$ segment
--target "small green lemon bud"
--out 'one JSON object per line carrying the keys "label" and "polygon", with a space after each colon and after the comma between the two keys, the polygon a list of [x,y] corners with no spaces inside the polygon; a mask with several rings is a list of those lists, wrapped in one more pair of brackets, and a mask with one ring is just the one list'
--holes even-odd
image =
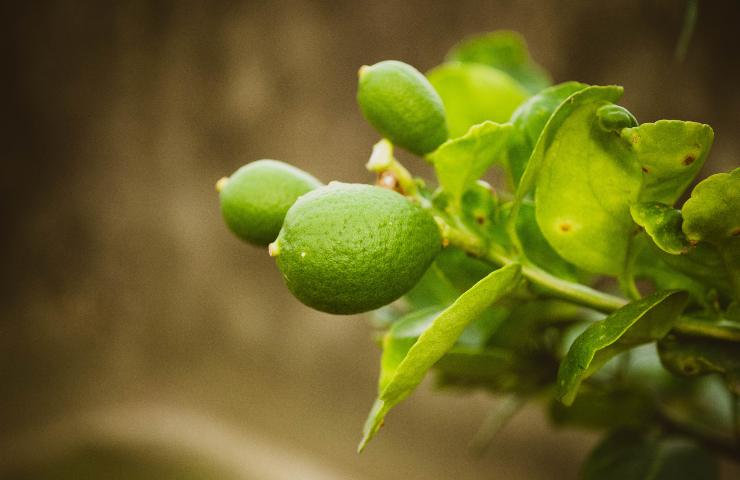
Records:
{"label": "small green lemon bud", "polygon": [[222,215],[229,229],[239,237],[249,243],[265,247],[277,237],[288,209],[302,195],[322,185],[316,178],[301,170],[285,163],[273,160],[260,160],[248,164],[240,168],[230,177],[220,179],[215,187],[219,193]]}
{"label": "small green lemon bud", "polygon": [[420,207],[396,192],[375,186],[333,182],[301,197],[289,210],[279,236],[271,248],[288,287],[295,296],[306,305],[321,311],[337,314],[354,314],[378,308],[395,300],[407,292],[416,284],[435,258],[441,247],[441,239],[438,226],[432,216]]}
{"label": "small green lemon bud", "polygon": [[434,150],[448,138],[444,107],[441,99],[424,75],[411,66],[400,61],[384,61],[374,65],[361,67],[359,71],[359,81],[357,99],[362,112],[370,124],[393,143],[419,155],[423,155]]}

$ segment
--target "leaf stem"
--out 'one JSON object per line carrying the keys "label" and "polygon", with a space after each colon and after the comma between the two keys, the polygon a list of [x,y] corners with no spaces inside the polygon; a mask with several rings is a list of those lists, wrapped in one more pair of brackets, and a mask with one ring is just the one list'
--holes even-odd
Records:
{"label": "leaf stem", "polygon": [[470,232],[451,226],[443,220],[438,219],[442,227],[443,238],[446,242],[495,265],[502,266],[514,263],[522,263],[522,275],[532,284],[543,289],[551,296],[605,313],[610,313],[620,308],[626,304],[627,300],[593,289],[587,286],[562,279],[528,262],[510,258],[496,245],[487,246],[481,238]]}
{"label": "leaf stem", "polygon": [[686,335],[704,337],[736,342],[740,342],[740,329],[733,329],[724,327],[721,325],[714,324],[703,321],[692,320],[688,318],[684,317],[672,328],[676,331]]}

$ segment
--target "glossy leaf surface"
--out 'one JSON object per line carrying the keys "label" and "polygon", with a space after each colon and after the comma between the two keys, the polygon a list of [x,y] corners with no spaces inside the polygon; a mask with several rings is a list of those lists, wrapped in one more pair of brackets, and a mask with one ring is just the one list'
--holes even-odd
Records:
{"label": "glossy leaf surface", "polygon": [[626,305],[604,319],[592,324],[576,338],[562,362],[557,377],[557,396],[564,404],[569,405],[573,402],[582,381],[597,370],[616,354],[635,346],[657,340],[666,335],[680,315],[688,299],[686,292],[672,291],[662,291]]}
{"label": "glossy leaf surface", "polygon": [[518,185],[528,161],[543,129],[551,116],[564,100],[574,93],[588,86],[579,82],[566,82],[545,89],[530,98],[519,107],[513,114],[511,120],[514,130],[509,147],[508,166],[512,185],[516,187]]}

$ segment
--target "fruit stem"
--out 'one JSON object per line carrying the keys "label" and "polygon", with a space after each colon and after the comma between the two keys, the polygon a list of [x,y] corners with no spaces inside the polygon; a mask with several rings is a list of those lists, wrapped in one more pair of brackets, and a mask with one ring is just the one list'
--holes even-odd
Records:
{"label": "fruit stem", "polygon": [[382,139],[373,146],[371,155],[366,165],[367,170],[374,172],[380,175],[388,173],[396,180],[403,194],[411,198],[416,198],[418,191],[416,184],[411,173],[393,156],[393,145],[388,139]]}
{"label": "fruit stem", "polygon": [[480,238],[473,234],[451,226],[445,223],[442,229],[444,240],[450,244],[497,266],[503,266],[513,263],[522,263],[522,274],[533,284],[546,290],[551,296],[605,313],[610,313],[629,303],[625,299],[596,290],[584,285],[564,280],[526,261],[515,260],[504,254],[496,245],[486,246]]}

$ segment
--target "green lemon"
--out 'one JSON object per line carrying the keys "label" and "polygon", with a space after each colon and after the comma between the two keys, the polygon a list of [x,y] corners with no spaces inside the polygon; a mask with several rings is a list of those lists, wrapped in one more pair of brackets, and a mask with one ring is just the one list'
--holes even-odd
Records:
{"label": "green lemon", "polygon": [[321,182],[304,171],[282,162],[273,160],[260,160],[248,164],[240,168],[230,177],[222,179],[217,184],[223,218],[231,231],[246,242],[265,247],[277,237],[288,209],[302,195],[321,186]]}
{"label": "green lemon", "polygon": [[393,143],[419,155],[423,155],[434,150],[448,138],[444,106],[441,99],[424,75],[411,66],[400,61],[384,61],[371,66],[364,66],[360,69],[357,99],[362,112],[368,122]]}
{"label": "green lemon", "polygon": [[394,191],[368,185],[333,182],[301,197],[289,210],[277,240],[270,247],[270,253],[277,258],[277,263],[290,290],[304,304],[321,311],[337,314],[353,314],[375,309],[394,301],[413,287],[431,264],[441,247],[441,238],[435,219],[420,207]]}

